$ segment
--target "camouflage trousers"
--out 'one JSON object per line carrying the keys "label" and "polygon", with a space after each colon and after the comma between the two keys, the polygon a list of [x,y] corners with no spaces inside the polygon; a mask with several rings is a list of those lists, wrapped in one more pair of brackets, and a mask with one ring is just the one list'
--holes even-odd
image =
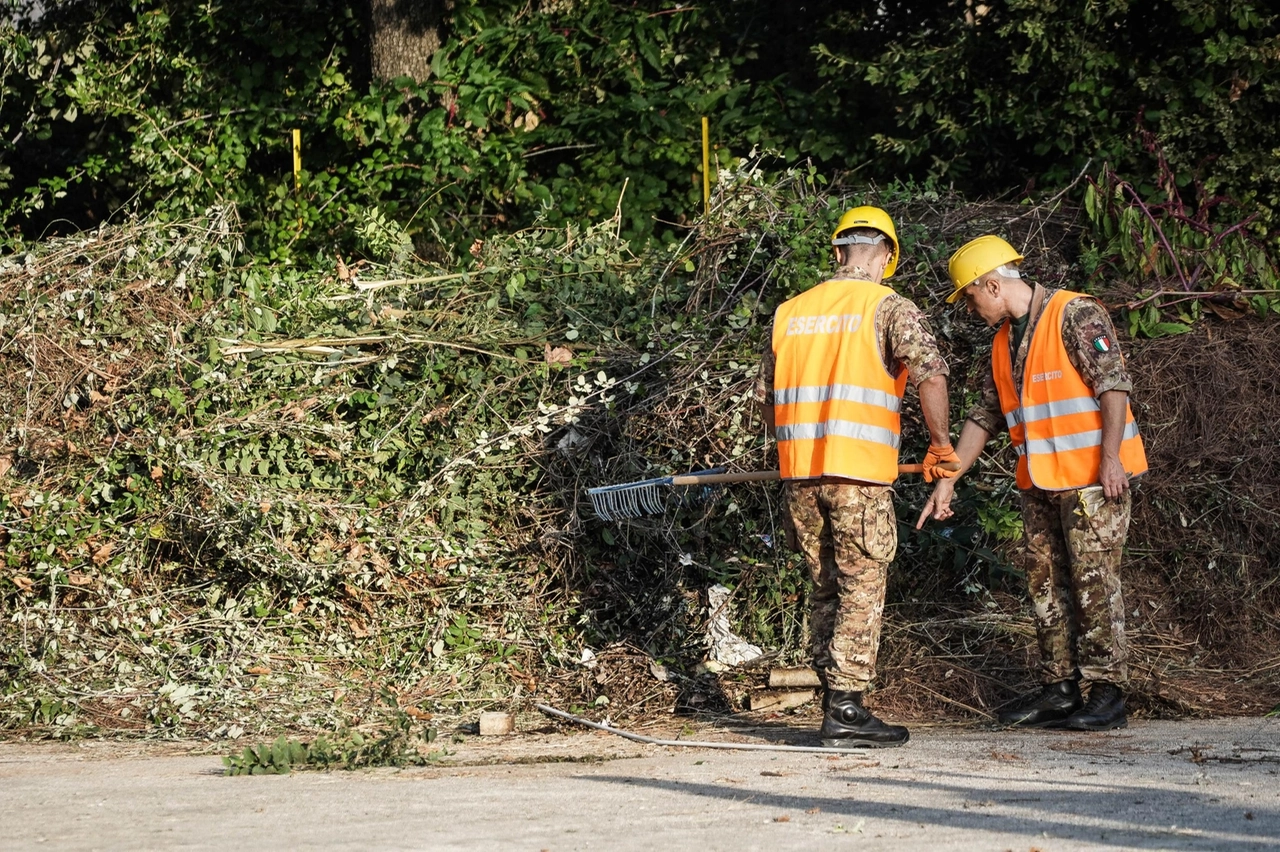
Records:
{"label": "camouflage trousers", "polygon": [[1128,656],[1120,575],[1121,554],[1129,523],[1132,499],[1129,490],[1118,501],[1105,500],[1100,486],[1054,493],[1035,489],[1021,491],[1026,550],[1025,569],[1036,622],[1043,681],[1048,684],[1079,675],[1086,681],[1106,680],[1123,686],[1128,680]]}
{"label": "camouflage trousers", "polygon": [[827,480],[790,481],[785,490],[785,501],[796,548],[803,554],[812,580],[810,625],[814,663],[832,690],[865,691],[874,677],[885,595],[887,569],[897,550],[897,527],[890,488]]}

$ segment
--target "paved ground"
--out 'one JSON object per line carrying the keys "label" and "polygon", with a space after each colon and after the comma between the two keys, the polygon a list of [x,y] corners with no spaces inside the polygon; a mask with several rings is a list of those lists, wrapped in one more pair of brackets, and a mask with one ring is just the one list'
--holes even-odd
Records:
{"label": "paved ground", "polygon": [[[285,777],[224,778],[218,754],[192,755],[193,744],[161,747],[92,742],[75,745],[0,743],[0,849],[312,848],[575,850],[608,848],[1034,850],[1172,849],[1251,850],[1280,849],[1280,719],[1234,719],[1216,721],[1136,722],[1127,730],[1098,735],[915,727],[908,746],[854,757],[717,751],[637,745],[608,734],[543,732],[451,746],[450,765],[400,771],[300,773]],[[781,740],[780,732],[760,727],[736,735],[722,730],[698,730],[700,739]]]}

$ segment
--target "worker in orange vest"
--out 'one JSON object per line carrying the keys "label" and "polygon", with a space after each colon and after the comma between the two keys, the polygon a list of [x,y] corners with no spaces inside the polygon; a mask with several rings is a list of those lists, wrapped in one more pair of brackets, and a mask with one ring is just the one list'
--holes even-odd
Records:
{"label": "worker in orange vest", "polygon": [[831,278],[779,306],[755,392],[766,422],[776,439],[791,541],[803,554],[813,582],[810,604],[814,665],[824,686],[821,738],[825,746],[898,746],[910,738],[906,727],[885,724],[863,706],[863,695],[874,677],[888,566],[896,553],[897,533],[891,486],[897,476],[901,405],[908,380],[916,386],[932,443],[924,462],[926,479],[956,474],[940,465],[958,467],[949,434],[946,365],[921,310],[880,282],[894,274],[900,250],[893,223],[885,210],[860,206],[844,213],[831,239],[839,271]]}
{"label": "worker in orange vest", "polygon": [[[1119,567],[1131,510],[1130,479],[1148,470],[1144,449],[1128,400],[1132,387],[1108,314],[1096,300],[1078,293],[1029,285],[1017,268],[1023,257],[1006,240],[988,234],[964,245],[950,257],[949,274],[954,288],[947,302],[963,298],[968,310],[999,329],[993,342],[991,364],[980,401],[969,413],[957,443],[962,472],[968,470],[991,437],[1007,427],[1017,458],[1016,481],[1020,490],[1026,548],[1026,574],[1037,627],[1043,688],[998,715],[1002,724],[1032,727],[1064,727],[1079,730],[1108,730],[1126,725],[1127,648]],[[956,479],[940,480],[917,522],[949,519]],[[1081,692],[1081,680],[1091,684],[1086,702]]]}

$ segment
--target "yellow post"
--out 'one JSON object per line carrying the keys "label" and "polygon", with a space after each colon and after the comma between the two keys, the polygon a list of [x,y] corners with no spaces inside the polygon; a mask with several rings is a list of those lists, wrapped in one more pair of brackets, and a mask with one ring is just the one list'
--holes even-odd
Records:
{"label": "yellow post", "polygon": [[293,172],[295,193],[300,193],[301,152],[301,140],[300,129],[292,129]]}
{"label": "yellow post", "polygon": [[701,120],[702,136],[702,171],[703,183],[704,215],[709,215],[710,180],[709,169],[709,125],[707,116],[703,116]]}

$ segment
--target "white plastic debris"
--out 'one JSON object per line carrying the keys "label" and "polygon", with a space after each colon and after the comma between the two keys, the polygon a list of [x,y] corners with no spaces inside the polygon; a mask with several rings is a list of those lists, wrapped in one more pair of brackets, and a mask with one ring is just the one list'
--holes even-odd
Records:
{"label": "white plastic debris", "polygon": [[731,631],[726,604],[731,592],[727,587],[717,584],[708,589],[708,606],[710,617],[708,623],[708,631],[710,643],[709,663],[713,662],[728,666],[742,665],[763,655],[762,649],[746,641]]}
{"label": "white plastic debris", "polygon": [[556,446],[558,451],[567,457],[571,457],[577,454],[581,445],[588,443],[588,438],[583,435],[571,426],[557,442]]}

